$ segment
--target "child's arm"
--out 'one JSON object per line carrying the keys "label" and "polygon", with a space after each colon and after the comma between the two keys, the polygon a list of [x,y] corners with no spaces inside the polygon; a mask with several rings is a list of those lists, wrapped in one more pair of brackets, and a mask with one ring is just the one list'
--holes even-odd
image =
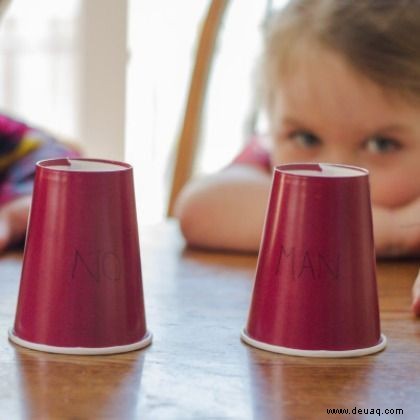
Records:
{"label": "child's arm", "polygon": [[420,255],[420,197],[405,206],[395,209],[388,209],[373,206],[373,216],[376,251],[378,256]]}
{"label": "child's arm", "polygon": [[26,229],[31,200],[31,196],[27,195],[13,200],[0,207],[0,253],[5,251],[10,245],[19,243],[24,237]]}
{"label": "child's arm", "polygon": [[271,183],[271,176],[263,171],[250,165],[234,165],[218,173],[193,182],[182,191],[176,203],[175,214],[179,218],[182,231],[187,241],[190,245],[216,249],[221,249],[256,252],[259,248]]}
{"label": "child's arm", "polygon": [[[259,247],[271,183],[271,176],[256,167],[249,165],[234,165],[225,170],[192,183],[181,192],[176,204],[175,213],[180,220],[181,228],[187,242],[191,245],[209,248],[248,251],[258,251]],[[373,206],[373,220],[376,252],[378,256],[392,256],[416,254],[420,254],[420,198],[403,207],[396,209],[391,209]]]}
{"label": "child's arm", "polygon": [[79,155],[77,151],[72,150],[55,140],[43,131],[30,127],[24,123],[0,114],[0,236],[0,252],[4,251],[9,245],[20,242],[24,237],[30,205],[33,186],[36,162],[43,159],[58,157],[74,157]]}

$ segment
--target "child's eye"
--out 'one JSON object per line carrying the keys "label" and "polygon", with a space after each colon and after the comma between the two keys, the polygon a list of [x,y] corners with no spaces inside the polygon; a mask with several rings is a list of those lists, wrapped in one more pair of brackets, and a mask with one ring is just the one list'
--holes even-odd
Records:
{"label": "child's eye", "polygon": [[370,152],[380,154],[391,153],[396,151],[402,148],[401,143],[393,139],[384,137],[376,136],[378,137],[373,137],[367,140],[364,145],[366,150]]}
{"label": "child's eye", "polygon": [[296,132],[292,133],[289,137],[289,139],[293,141],[297,145],[302,148],[313,148],[318,146],[322,144],[319,138],[315,135],[309,132],[299,131]]}

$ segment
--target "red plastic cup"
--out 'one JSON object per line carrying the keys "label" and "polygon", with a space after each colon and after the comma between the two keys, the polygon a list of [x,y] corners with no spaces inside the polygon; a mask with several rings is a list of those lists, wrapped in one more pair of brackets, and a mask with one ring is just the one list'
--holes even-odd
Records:
{"label": "red plastic cup", "polygon": [[94,159],[49,159],[37,163],[34,191],[24,254],[21,281],[14,328],[9,333],[9,339],[22,346],[48,352],[74,354],[102,354],[119,353],[139,349],[150,344],[152,336],[146,327],[132,166],[125,163]]}
{"label": "red plastic cup", "polygon": [[354,357],[381,351],[386,345],[386,337],[381,335],[376,278],[376,266],[373,235],[368,171],[360,168],[342,165],[309,163],[281,165],[275,169],[262,239],[247,326],[242,332],[242,339],[248,344],[265,350],[292,355],[316,357]]}

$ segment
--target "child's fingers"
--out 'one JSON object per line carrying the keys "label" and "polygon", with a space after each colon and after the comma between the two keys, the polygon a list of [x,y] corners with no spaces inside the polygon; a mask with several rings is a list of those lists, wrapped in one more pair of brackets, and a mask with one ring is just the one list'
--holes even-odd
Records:
{"label": "child's fingers", "polygon": [[420,197],[404,207],[396,213],[398,216],[398,225],[397,223],[398,235],[402,238],[401,242],[404,249],[410,253],[416,254],[420,253]]}
{"label": "child's fingers", "polygon": [[390,256],[390,254],[395,253],[394,239],[393,231],[392,218],[392,212],[388,209],[383,208],[375,206],[372,208],[373,214],[373,223],[375,243],[376,254],[381,257]]}
{"label": "child's fingers", "polygon": [[29,196],[23,196],[3,205],[0,209],[0,253],[4,252],[8,247],[21,240],[24,236],[26,229],[31,197]]}
{"label": "child's fingers", "polygon": [[0,253],[4,252],[8,246],[11,238],[11,233],[10,226],[8,222],[5,218],[1,217],[0,218]]}
{"label": "child's fingers", "polygon": [[416,255],[420,254],[420,198],[409,204],[404,207],[397,209],[387,209],[375,206],[373,208],[373,218],[375,242],[376,254],[383,257],[403,255]]}
{"label": "child's fingers", "polygon": [[[8,241],[7,245],[13,244],[19,241],[24,237],[26,229],[29,212],[31,197],[29,196],[25,196],[16,199],[6,204],[2,207],[0,212],[0,216],[6,223],[8,231]],[[0,236],[1,234],[1,226],[0,228]]]}
{"label": "child's fingers", "polygon": [[412,309],[413,311],[416,316],[420,316],[420,269],[419,272],[413,286],[412,291],[413,301],[412,305]]}

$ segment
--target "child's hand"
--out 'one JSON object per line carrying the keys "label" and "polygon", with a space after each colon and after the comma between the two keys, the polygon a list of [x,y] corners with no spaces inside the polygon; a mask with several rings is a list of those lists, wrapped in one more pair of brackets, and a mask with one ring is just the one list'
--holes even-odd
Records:
{"label": "child's hand", "polygon": [[373,206],[373,219],[376,252],[378,256],[420,255],[420,197],[403,207],[392,209],[377,207]]}
{"label": "child's hand", "polygon": [[420,269],[419,272],[413,286],[412,293],[413,300],[412,307],[413,311],[416,316],[420,316]]}
{"label": "child's hand", "polygon": [[25,196],[14,200],[4,205],[0,209],[0,252],[4,252],[9,246],[14,244],[23,239],[26,230],[31,200],[31,196]]}

